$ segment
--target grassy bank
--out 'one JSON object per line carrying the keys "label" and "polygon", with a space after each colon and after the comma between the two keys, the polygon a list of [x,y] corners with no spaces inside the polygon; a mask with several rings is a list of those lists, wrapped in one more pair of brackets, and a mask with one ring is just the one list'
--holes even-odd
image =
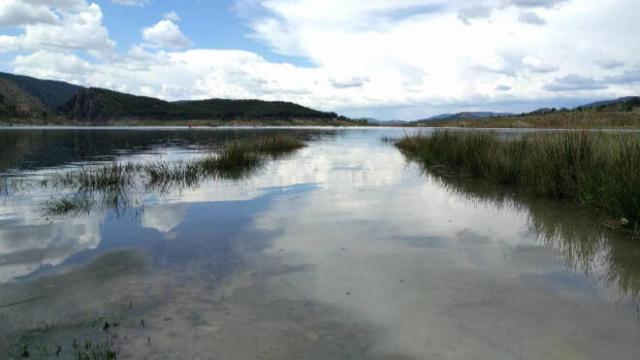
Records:
{"label": "grassy bank", "polygon": [[539,196],[568,200],[597,207],[615,219],[627,219],[631,228],[640,221],[640,135],[628,134],[576,131],[557,133],[543,133],[523,135],[511,138],[502,138],[493,132],[473,132],[439,131],[429,135],[420,135],[401,139],[395,144],[408,158],[415,160],[432,171],[473,178],[511,187]]}

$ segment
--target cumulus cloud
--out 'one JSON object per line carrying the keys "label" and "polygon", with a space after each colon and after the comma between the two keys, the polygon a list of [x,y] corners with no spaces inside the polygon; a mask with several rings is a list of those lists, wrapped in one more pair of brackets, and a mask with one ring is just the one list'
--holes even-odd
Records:
{"label": "cumulus cloud", "polygon": [[171,18],[175,19],[177,16],[176,12],[168,14],[165,18],[154,25],[143,29],[142,32],[143,39],[151,46],[155,47],[171,49],[181,49],[189,47],[192,45],[191,40],[184,35],[178,25]]}
{"label": "cumulus cloud", "polygon": [[605,77],[604,82],[611,84],[627,84],[640,83],[640,69],[636,69],[634,70],[630,70],[623,73],[609,76]]}
{"label": "cumulus cloud", "polygon": [[[305,66],[269,61],[259,54],[248,51],[198,48],[180,29],[178,13],[168,13],[157,23],[142,30],[142,41],[125,52],[116,52],[103,23],[99,6],[82,0],[58,0],[42,5],[42,1],[22,0],[34,11],[21,17],[0,16],[17,24],[20,35],[0,35],[0,51],[21,50],[13,62],[14,70],[20,73],[59,79],[173,100],[219,97],[293,101],[309,106],[359,116],[366,114],[375,116],[376,109],[387,109],[404,118],[421,117],[445,108],[454,109],[459,106],[488,107],[492,104],[519,103],[537,107],[539,102],[555,100],[561,90],[565,99],[577,92],[580,97],[615,97],[638,91],[634,73],[640,46],[635,38],[640,26],[632,9],[636,0],[545,1],[541,0],[484,0],[475,8],[462,0],[382,0],[360,1],[326,0],[238,0],[237,13],[249,29],[249,36],[275,53],[304,59]],[[81,13],[88,20],[73,18]],[[93,57],[97,53],[110,55]]]}
{"label": "cumulus cloud", "polygon": [[22,26],[31,24],[44,23],[51,24],[56,23],[59,19],[48,7],[41,5],[35,5],[16,0],[5,0],[0,3],[0,26]]}
{"label": "cumulus cloud", "polygon": [[0,52],[23,50],[32,50],[37,51],[45,49],[86,50],[104,53],[112,51],[115,46],[102,22],[103,16],[101,9],[98,5],[93,3],[89,4],[83,0],[64,0],[50,1],[45,5],[38,1],[32,0],[7,0],[0,7],[0,22],[5,25],[19,27],[22,31],[17,35],[0,35]]}

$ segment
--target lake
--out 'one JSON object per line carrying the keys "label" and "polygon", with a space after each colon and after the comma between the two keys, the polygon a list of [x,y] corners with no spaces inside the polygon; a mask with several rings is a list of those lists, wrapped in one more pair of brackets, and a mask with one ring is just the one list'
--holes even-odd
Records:
{"label": "lake", "polygon": [[[480,184],[433,176],[407,160],[385,137],[397,138],[412,130],[387,128],[219,129],[0,129],[0,353],[18,358],[27,346],[32,357],[47,350],[52,359],[58,345],[64,354],[73,352],[75,342],[103,342],[105,322],[109,345],[117,350],[119,358],[182,359],[636,359],[640,353],[640,240],[602,228],[597,212],[574,205],[521,196]],[[61,199],[78,199],[77,189],[49,185],[53,176],[107,163],[177,162],[202,157],[230,141],[270,132],[291,133],[304,138],[308,146],[288,156],[270,159],[265,165],[241,177],[159,187],[130,184],[115,193],[101,194],[80,209],[56,206]]]}

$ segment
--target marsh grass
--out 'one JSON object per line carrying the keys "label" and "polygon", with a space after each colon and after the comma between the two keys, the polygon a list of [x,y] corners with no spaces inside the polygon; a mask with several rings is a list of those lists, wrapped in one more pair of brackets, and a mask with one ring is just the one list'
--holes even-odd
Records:
{"label": "marsh grass", "polygon": [[144,164],[114,164],[77,170],[55,175],[41,182],[41,186],[49,186],[62,190],[73,190],[73,194],[47,202],[44,211],[46,215],[75,215],[89,212],[98,205],[105,209],[115,209],[118,214],[124,214],[131,205],[131,192],[141,183],[146,191],[165,193],[170,191],[196,187],[205,179],[232,180],[239,180],[250,176],[262,167],[269,158],[280,158],[305,146],[302,140],[294,136],[277,134],[229,142],[219,153],[205,156],[194,160],[170,163],[161,161]]}
{"label": "marsh grass", "polygon": [[0,198],[9,196],[11,192],[11,184],[9,179],[5,177],[0,177]]}
{"label": "marsh grass", "polygon": [[387,144],[393,144],[400,140],[399,138],[385,135],[386,136],[382,136],[380,139],[381,142]]}
{"label": "marsh grass", "polygon": [[209,156],[195,161],[189,165],[206,176],[228,179],[236,179],[241,178],[252,170],[262,165],[263,161],[258,152],[238,144],[232,144],[217,155],[213,156]]}
{"label": "marsh grass", "polygon": [[258,154],[267,155],[274,157],[280,157],[291,153],[304,147],[305,143],[297,137],[283,134],[273,134],[268,136],[260,136],[245,142],[237,142],[233,145],[240,149]]}
{"label": "marsh grass", "polygon": [[92,197],[82,196],[73,196],[69,197],[65,197],[55,200],[51,200],[45,203],[45,216],[72,215],[79,215],[85,213],[89,213],[95,205],[95,201]]}
{"label": "marsh grass", "polygon": [[53,175],[48,181],[51,186],[64,188],[73,187],[86,192],[101,191],[107,189],[119,189],[131,186],[133,182],[134,175],[141,170],[142,166],[138,164],[125,163],[127,164],[112,164],[104,166],[83,168],[78,171],[67,172]]}
{"label": "marsh grass", "polygon": [[0,176],[0,199],[8,197],[20,192],[32,190],[33,187],[30,181],[27,181],[27,179],[20,177],[4,176]]}
{"label": "marsh grass", "polygon": [[640,135],[633,133],[617,133],[574,131],[528,134],[505,138],[493,132],[479,131],[438,131],[430,135],[421,135],[406,137],[395,143],[408,158],[415,160],[432,171],[483,180],[488,182],[511,187],[534,195],[572,201],[597,207],[616,219],[627,218],[632,225],[640,221]]}

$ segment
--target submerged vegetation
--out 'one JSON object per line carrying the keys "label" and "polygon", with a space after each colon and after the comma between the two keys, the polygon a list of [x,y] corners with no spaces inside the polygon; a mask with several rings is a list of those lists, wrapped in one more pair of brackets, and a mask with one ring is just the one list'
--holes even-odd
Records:
{"label": "submerged vegetation", "polygon": [[432,134],[405,137],[395,144],[409,158],[415,160],[433,172],[485,180],[491,183],[512,187],[533,195],[573,201],[599,208],[609,216],[619,219],[617,226],[629,226],[633,230],[640,220],[640,137],[634,133],[615,133],[576,131],[528,134],[511,137],[502,137],[493,132],[438,131]]}
{"label": "submerged vegetation", "polygon": [[[119,359],[122,351],[121,344],[130,336],[134,335],[141,336],[144,329],[144,319],[137,320],[130,312],[132,304],[131,302],[128,309],[121,313],[117,313],[108,317],[100,316],[90,321],[81,321],[77,323],[56,325],[52,324],[39,325],[23,332],[10,335],[11,343],[9,353],[11,359],[38,359],[109,360]],[[152,340],[148,336],[148,341]]]}

